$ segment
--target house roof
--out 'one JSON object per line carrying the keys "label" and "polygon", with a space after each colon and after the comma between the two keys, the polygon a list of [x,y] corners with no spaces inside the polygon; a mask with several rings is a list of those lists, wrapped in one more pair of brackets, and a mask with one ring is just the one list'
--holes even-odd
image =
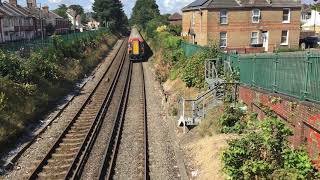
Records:
{"label": "house roof", "polygon": [[173,15],[169,16],[169,18],[168,19],[172,21],[177,20],[182,20],[182,15],[178,13],[174,13]]}
{"label": "house roof", "polygon": [[19,6],[20,5],[15,6],[9,3],[5,2],[3,2],[3,4],[6,8],[11,10],[12,11],[13,11],[23,17],[30,17],[30,13],[25,11],[24,9]]}
{"label": "house roof", "polygon": [[312,11],[310,10],[312,10],[310,5],[304,4],[302,4],[302,10],[301,8],[302,13],[307,13]]}
{"label": "house roof", "polygon": [[197,9],[201,8],[202,9],[213,9],[218,8],[216,9],[223,8],[234,8],[255,7],[301,7],[300,1],[294,0],[196,0],[182,9],[182,11],[185,11]]}

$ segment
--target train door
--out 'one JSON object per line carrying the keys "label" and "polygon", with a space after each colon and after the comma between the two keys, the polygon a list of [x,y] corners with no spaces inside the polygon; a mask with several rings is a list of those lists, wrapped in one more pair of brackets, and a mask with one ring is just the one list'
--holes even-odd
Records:
{"label": "train door", "polygon": [[140,51],[139,53],[139,41],[135,40],[134,42],[133,40],[133,54],[135,55],[139,55]]}

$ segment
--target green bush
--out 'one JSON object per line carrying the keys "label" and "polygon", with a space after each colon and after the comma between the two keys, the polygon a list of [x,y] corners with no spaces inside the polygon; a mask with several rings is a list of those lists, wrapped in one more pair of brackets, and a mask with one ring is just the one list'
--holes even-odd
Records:
{"label": "green bush", "polygon": [[26,131],[26,126],[41,114],[48,110],[48,106],[60,98],[73,88],[74,82],[81,78],[99,62],[101,57],[108,50],[108,46],[104,44],[109,37],[113,44],[117,38],[112,35],[108,35],[104,33],[100,33],[95,36],[87,38],[68,41],[63,39],[59,36],[53,37],[53,42],[51,46],[32,52],[27,56],[19,56],[19,53],[12,53],[0,51],[0,152],[9,147],[5,145],[15,140],[21,132]]}
{"label": "green bush", "polygon": [[219,119],[220,131],[223,133],[242,133],[246,126],[246,124],[243,120],[245,113],[237,107],[231,107],[229,104],[225,106],[224,111],[222,115]]}
{"label": "green bush", "polygon": [[302,150],[294,150],[289,146],[288,137],[292,135],[292,132],[281,120],[273,118],[268,118],[261,122],[256,130],[252,131],[241,138],[233,140],[229,142],[229,148],[223,152],[223,156],[222,159],[224,163],[224,169],[227,175],[232,179],[281,179],[287,175],[292,177],[296,177],[296,179],[317,179],[318,175],[311,164],[311,160],[306,152]]}
{"label": "green bush", "polygon": [[219,53],[218,49],[215,47],[211,47],[213,48],[209,48],[206,50],[198,52],[195,54],[189,59],[187,61],[182,73],[182,80],[186,83],[188,87],[195,87],[200,88],[204,87],[205,81],[205,74],[204,63],[206,59],[218,57]]}

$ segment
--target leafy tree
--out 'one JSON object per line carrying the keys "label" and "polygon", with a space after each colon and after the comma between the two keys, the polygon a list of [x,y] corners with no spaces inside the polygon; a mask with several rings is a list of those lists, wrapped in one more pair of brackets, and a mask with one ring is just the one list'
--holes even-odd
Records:
{"label": "leafy tree", "polygon": [[69,8],[70,9],[74,10],[76,12],[76,16],[79,15],[83,15],[84,14],[84,10],[82,6],[80,5],[70,5]]}
{"label": "leafy tree", "polygon": [[130,20],[130,24],[133,25],[138,25],[144,28],[146,27],[148,22],[157,17],[160,15],[160,12],[155,0],[137,0],[135,5],[133,9],[132,16]]}
{"label": "leafy tree", "polygon": [[57,9],[53,10],[53,12],[62,17],[66,19],[69,17],[67,15],[66,12],[68,8],[66,4],[61,4]]}
{"label": "leafy tree", "polygon": [[120,0],[95,0],[93,4],[93,9],[95,18],[101,23],[101,25],[107,26],[107,25],[113,30],[115,30],[123,32],[126,28],[128,24],[128,20],[123,10],[123,6]]}

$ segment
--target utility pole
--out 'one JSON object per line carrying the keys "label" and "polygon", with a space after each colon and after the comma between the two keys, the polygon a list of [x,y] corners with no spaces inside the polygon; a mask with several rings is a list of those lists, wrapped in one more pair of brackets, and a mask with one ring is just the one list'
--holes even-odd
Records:
{"label": "utility pole", "polygon": [[42,7],[41,3],[38,4],[40,4],[39,8],[40,7],[39,11],[40,23],[41,31],[42,45],[44,44],[44,36],[43,27],[42,12]]}

